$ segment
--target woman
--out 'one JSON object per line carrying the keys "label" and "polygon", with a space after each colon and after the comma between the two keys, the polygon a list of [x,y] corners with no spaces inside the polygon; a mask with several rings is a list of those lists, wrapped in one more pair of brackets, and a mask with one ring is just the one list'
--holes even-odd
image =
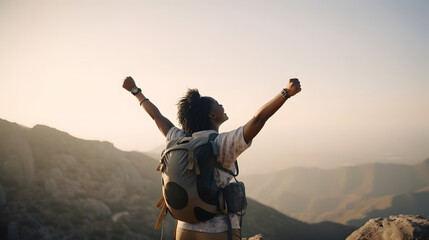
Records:
{"label": "woman", "polygon": [[[191,134],[196,137],[201,136],[207,136],[212,133],[219,132],[220,125],[226,121],[228,117],[224,110],[223,106],[217,102],[214,98],[200,95],[197,89],[189,89],[186,94],[178,103],[178,119],[182,129],[175,127],[172,122],[162,115],[158,109],[149,99],[145,97],[141,91],[136,85],[132,77],[127,77],[124,81],[123,88],[131,92],[138,100],[140,104],[153,119],[163,135],[167,138],[168,141],[185,136],[185,134]],[[286,87],[270,101],[263,106],[245,125],[229,132],[220,133],[214,141],[220,150],[220,154],[217,160],[224,168],[236,171],[234,163],[239,155],[251,145],[252,140],[259,132],[267,121],[285,102],[289,98],[301,91],[301,87],[298,79],[291,79]],[[241,240],[239,219],[236,214],[224,215],[220,214],[215,217],[205,222],[195,223],[189,223],[178,221],[176,233],[176,239],[181,240],[203,239],[206,240],[224,240],[228,239],[228,217],[230,218],[233,238],[235,240]],[[219,187],[225,187],[233,176],[223,171],[216,169],[214,175],[216,183]]]}

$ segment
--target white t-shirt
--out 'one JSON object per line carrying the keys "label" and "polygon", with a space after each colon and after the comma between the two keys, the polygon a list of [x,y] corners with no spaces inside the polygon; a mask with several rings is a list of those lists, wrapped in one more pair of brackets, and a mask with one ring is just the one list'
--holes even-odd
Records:
{"label": "white t-shirt", "polygon": [[[238,129],[228,132],[220,133],[214,141],[219,149],[218,161],[224,168],[232,170],[234,172],[236,171],[234,162],[236,161],[237,157],[249,147],[250,147],[251,143],[247,144],[244,139],[243,134],[243,127],[239,127]],[[226,215],[220,214],[207,221],[198,223],[189,223],[178,221],[177,227],[184,229],[195,231],[213,233],[223,232],[228,230],[228,227]],[[230,174],[215,168],[214,176],[217,186],[223,188],[231,181],[232,177]],[[167,134],[167,141],[173,140],[185,136],[186,133],[176,127],[172,127]],[[231,221],[232,229],[240,229],[239,218],[236,214],[228,214]],[[196,132],[192,134],[193,137],[204,136],[208,136],[213,133],[217,132],[214,130],[206,130],[204,131]]]}

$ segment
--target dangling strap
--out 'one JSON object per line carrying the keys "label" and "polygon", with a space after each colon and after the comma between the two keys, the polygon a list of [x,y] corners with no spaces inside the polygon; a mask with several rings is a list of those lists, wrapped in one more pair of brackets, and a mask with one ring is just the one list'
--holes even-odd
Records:
{"label": "dangling strap", "polygon": [[161,209],[163,206],[164,204],[165,206],[165,201],[164,196],[161,196],[161,197],[158,201],[156,205],[157,208]]}
{"label": "dangling strap", "polygon": [[223,214],[228,214],[228,213],[224,197],[223,193],[223,189],[219,189],[217,194],[218,202],[218,211]]}
{"label": "dangling strap", "polygon": [[158,218],[157,222],[155,226],[155,229],[158,230],[161,224],[162,223],[167,212],[167,207],[165,203],[165,202],[163,195],[157,203],[157,208],[161,209],[161,211]]}
{"label": "dangling strap", "polygon": [[240,217],[240,232],[239,230],[240,234],[240,238],[241,240],[242,227],[242,223],[243,215],[238,216]]}
{"label": "dangling strap", "polygon": [[164,235],[163,237],[164,229],[164,221],[162,221],[161,232],[160,240],[164,240]]}
{"label": "dangling strap", "polygon": [[163,166],[164,166],[163,160],[161,160],[156,169],[156,171],[162,171],[163,170]]}
{"label": "dangling strap", "polygon": [[220,171],[221,170],[229,174],[234,177],[238,176],[239,172],[238,164],[238,160],[235,160],[234,164],[235,164],[236,169],[236,173],[232,172],[232,171],[222,167],[220,163],[217,163],[217,169],[218,167]]}
{"label": "dangling strap", "polygon": [[229,216],[229,214],[227,214],[226,217],[227,217],[228,231],[228,240],[232,240],[232,225],[231,220]]}
{"label": "dangling strap", "polygon": [[239,175],[239,169],[238,164],[238,160],[237,160],[233,163],[235,163],[236,169],[236,174],[234,175],[235,177]]}
{"label": "dangling strap", "polygon": [[156,170],[159,171],[164,171],[164,165],[165,167],[164,160],[165,156],[167,153],[166,149],[164,149],[161,154],[161,157],[158,165]]}

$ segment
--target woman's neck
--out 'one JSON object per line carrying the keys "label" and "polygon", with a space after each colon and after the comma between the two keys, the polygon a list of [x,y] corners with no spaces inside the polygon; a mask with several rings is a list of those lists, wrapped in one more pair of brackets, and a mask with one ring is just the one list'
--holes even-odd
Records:
{"label": "woman's neck", "polygon": [[217,132],[219,132],[219,130],[220,124],[214,123],[212,122],[211,126],[209,130],[213,130]]}

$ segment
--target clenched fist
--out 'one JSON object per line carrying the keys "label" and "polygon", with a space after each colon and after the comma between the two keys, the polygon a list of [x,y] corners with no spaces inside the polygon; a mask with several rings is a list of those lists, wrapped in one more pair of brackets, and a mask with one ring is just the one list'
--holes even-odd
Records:
{"label": "clenched fist", "polygon": [[295,95],[301,91],[301,86],[299,80],[296,78],[292,78],[292,80],[291,78],[287,87],[286,87],[288,95],[291,97]]}
{"label": "clenched fist", "polygon": [[129,91],[135,87],[136,87],[136,85],[133,78],[129,76],[125,78],[122,86],[123,88]]}

